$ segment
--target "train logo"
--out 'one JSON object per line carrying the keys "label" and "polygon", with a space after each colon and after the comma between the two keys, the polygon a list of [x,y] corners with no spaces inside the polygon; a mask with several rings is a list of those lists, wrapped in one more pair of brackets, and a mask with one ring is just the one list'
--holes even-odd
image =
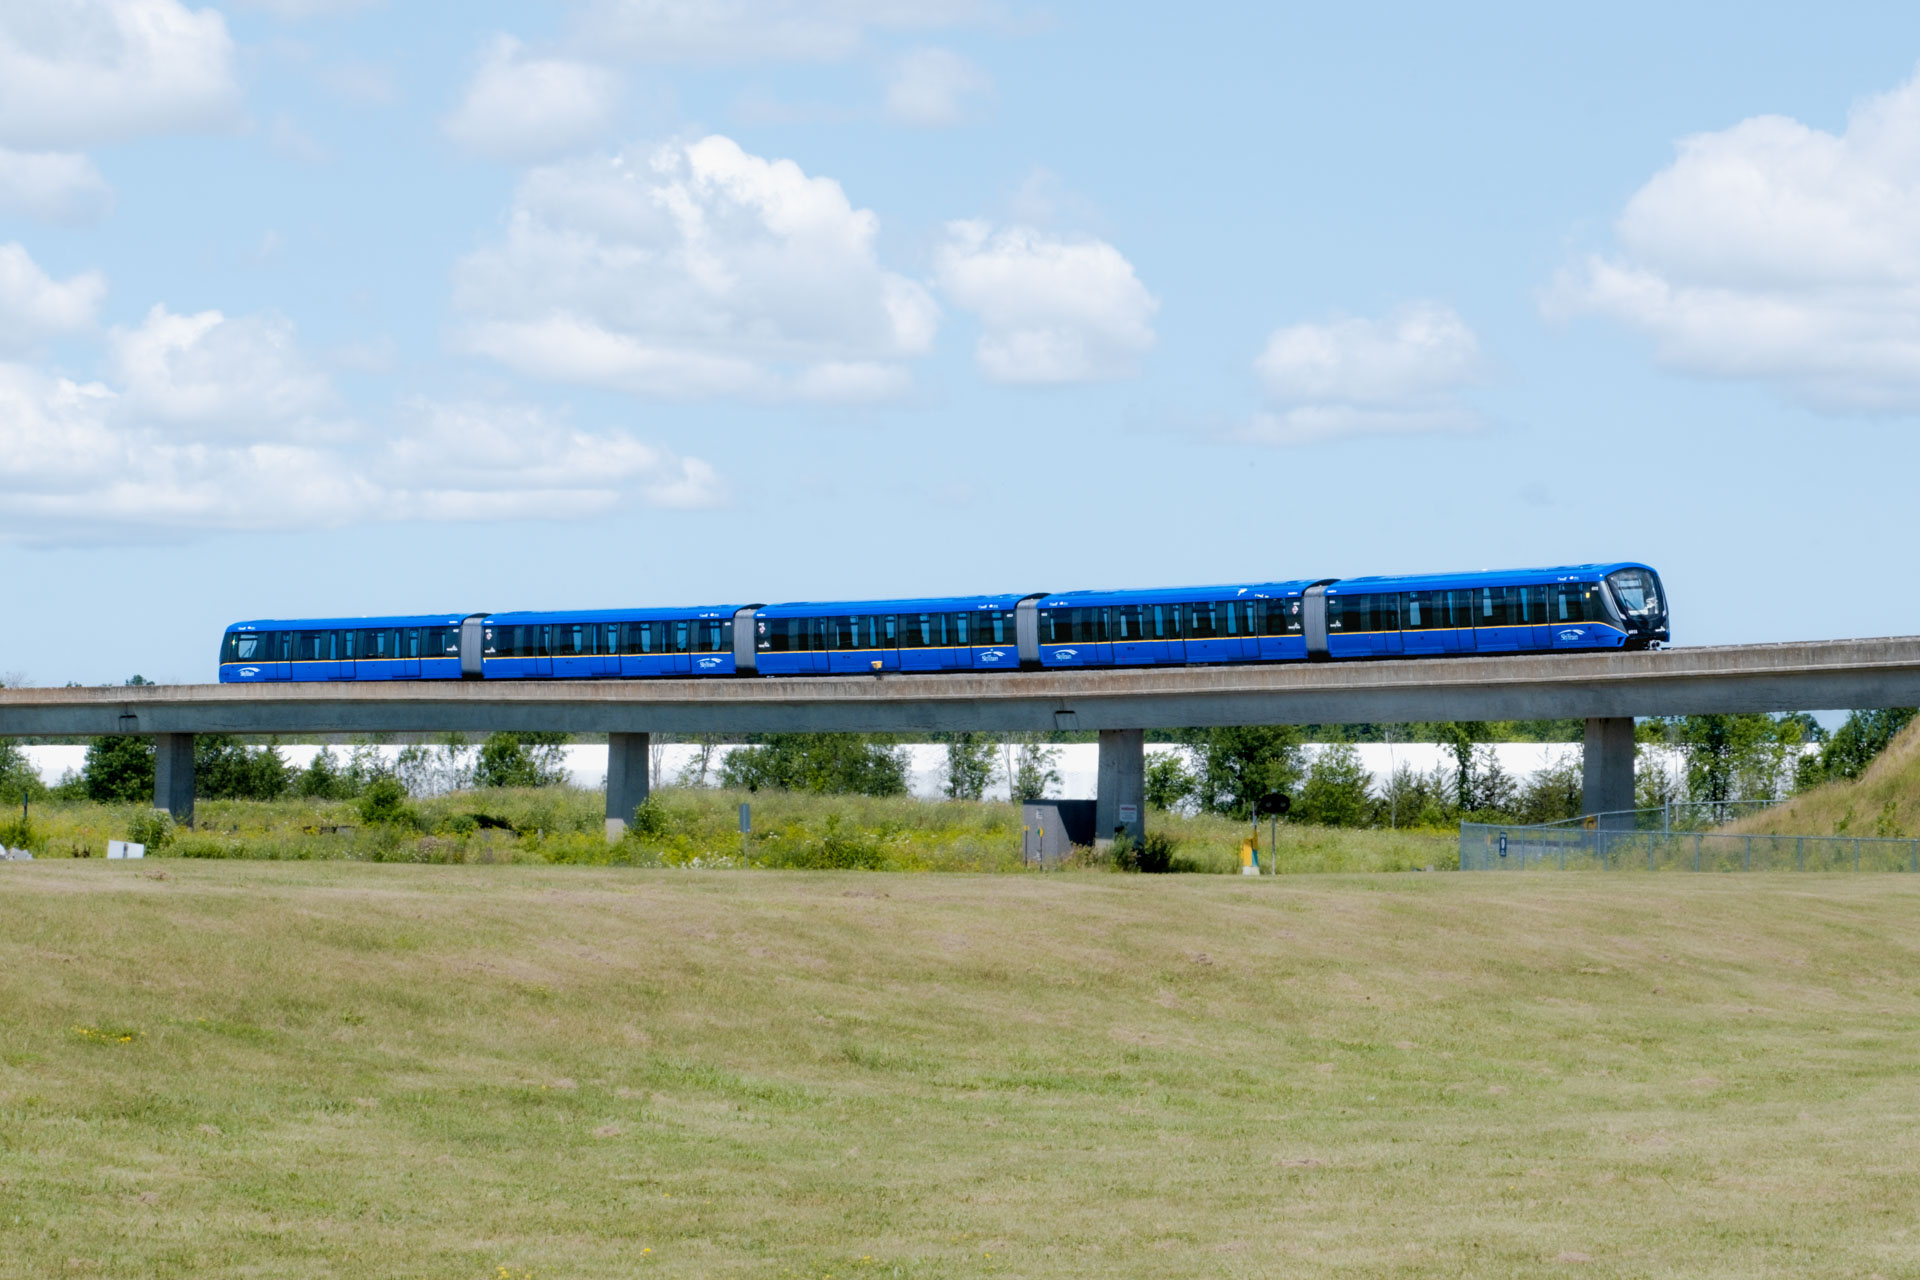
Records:
{"label": "train logo", "polygon": [[1584,629],[1570,629],[1559,632],[1558,638],[1563,641],[1572,641],[1582,638],[1585,634]]}
{"label": "train logo", "polygon": [[1077,657],[1077,650],[1069,648],[1064,648],[1055,650],[1055,657],[1062,660],[1070,660]]}
{"label": "train logo", "polygon": [[244,677],[252,677],[259,675],[259,669],[256,667],[245,667],[240,669],[238,674]]}
{"label": "train logo", "polygon": [[989,662],[996,662],[1001,660],[1005,657],[1004,650],[994,649],[980,651],[979,656],[982,661]]}
{"label": "train logo", "polygon": [[698,666],[704,669],[711,669],[717,667],[721,664],[721,659],[717,657],[706,657],[698,660]]}

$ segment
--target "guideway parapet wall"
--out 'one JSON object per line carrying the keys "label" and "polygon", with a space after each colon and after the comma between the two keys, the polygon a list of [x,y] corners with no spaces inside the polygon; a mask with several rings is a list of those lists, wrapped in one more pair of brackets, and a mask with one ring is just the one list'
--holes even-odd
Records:
{"label": "guideway parapet wall", "polygon": [[[1524,655],[1362,662],[837,677],[412,682],[0,689],[0,737],[223,733],[248,734],[545,731],[622,734],[682,733],[1126,730],[1234,725],[1572,718],[1619,722],[1640,716],[1920,705],[1920,636],[1568,655]],[[1602,730],[1615,762],[1598,784],[1610,797],[1631,779],[1631,734]],[[176,796],[155,797],[175,812]]]}

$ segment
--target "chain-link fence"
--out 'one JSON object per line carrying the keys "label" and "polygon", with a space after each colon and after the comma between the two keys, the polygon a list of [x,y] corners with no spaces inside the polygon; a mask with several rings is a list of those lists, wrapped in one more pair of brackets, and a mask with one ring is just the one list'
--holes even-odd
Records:
{"label": "chain-link fence", "polygon": [[1838,836],[1754,835],[1705,831],[1613,829],[1563,826],[1535,827],[1461,823],[1459,867],[1463,870],[1622,870],[1720,872],[1739,871],[1920,872],[1920,840]]}

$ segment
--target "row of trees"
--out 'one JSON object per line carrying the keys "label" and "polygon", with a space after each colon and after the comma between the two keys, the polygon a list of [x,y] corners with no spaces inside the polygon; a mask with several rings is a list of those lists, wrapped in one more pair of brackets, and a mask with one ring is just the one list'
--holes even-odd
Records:
{"label": "row of trees", "polygon": [[[229,735],[198,735],[195,739],[195,791],[197,798],[271,800],[291,795],[339,800],[361,797],[380,778],[392,778],[412,795],[473,787],[539,787],[566,781],[562,750],[567,734],[491,734],[475,752],[460,742],[403,748],[392,763],[371,747],[353,747],[344,757],[327,748],[318,753],[304,770],[292,767],[275,745],[249,746]],[[0,741],[0,800],[18,804],[22,799],[82,799],[108,803],[152,803],[157,757],[152,738],[107,736],[90,742],[81,770],[51,788],[41,780],[17,745]]]}

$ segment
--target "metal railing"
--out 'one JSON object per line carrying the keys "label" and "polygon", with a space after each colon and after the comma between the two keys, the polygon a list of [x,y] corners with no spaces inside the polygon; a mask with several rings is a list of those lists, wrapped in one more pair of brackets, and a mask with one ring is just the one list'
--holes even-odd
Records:
{"label": "metal railing", "polygon": [[1720,833],[1709,831],[1666,831],[1555,826],[1537,827],[1461,823],[1460,868],[1464,871],[1548,869],[1555,870],[1622,870],[1720,872],[1756,871],[1899,872],[1920,873],[1920,839]]}

